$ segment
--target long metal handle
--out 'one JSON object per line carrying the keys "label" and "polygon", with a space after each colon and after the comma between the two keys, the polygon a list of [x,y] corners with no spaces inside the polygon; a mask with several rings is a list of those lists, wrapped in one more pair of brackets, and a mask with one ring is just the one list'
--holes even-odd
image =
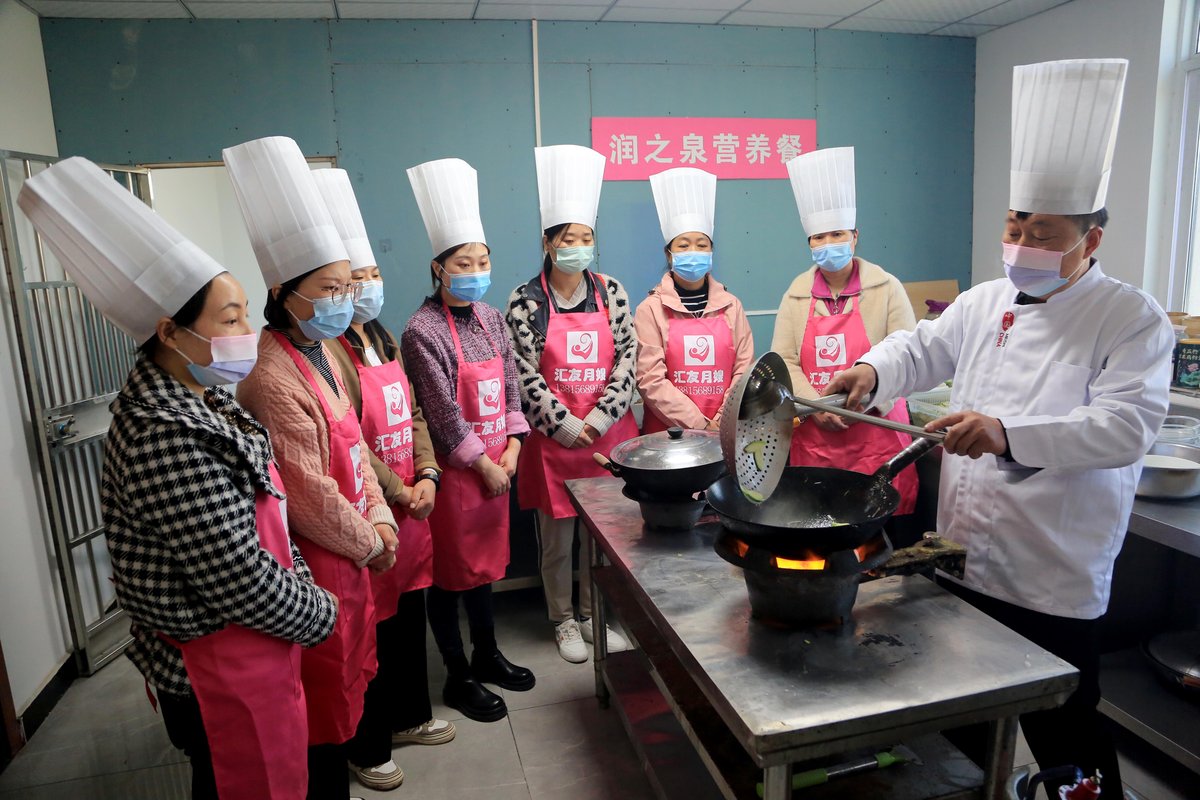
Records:
{"label": "long metal handle", "polygon": [[[937,442],[942,442],[946,435],[941,432],[929,432],[919,427],[897,422],[881,417],[849,410],[829,402],[824,402],[793,397],[794,404],[805,407],[806,414],[816,411],[833,413],[851,419]],[[844,404],[847,398],[843,395],[823,398],[823,400],[839,399]]]}

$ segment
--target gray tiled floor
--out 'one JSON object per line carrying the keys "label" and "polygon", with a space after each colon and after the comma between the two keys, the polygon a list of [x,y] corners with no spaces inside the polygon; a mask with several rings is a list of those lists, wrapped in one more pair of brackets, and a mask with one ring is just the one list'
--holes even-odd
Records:
{"label": "gray tiled floor", "polygon": [[[427,800],[545,800],[569,797],[573,800],[649,800],[653,795],[614,710],[601,710],[594,699],[592,663],[570,664],[558,657],[538,590],[497,594],[497,623],[499,644],[509,658],[534,670],[539,682],[530,693],[504,692],[511,713],[505,720],[488,724],[473,722],[440,705],[440,689],[445,673],[430,641],[430,688],[436,715],[454,720],[459,734],[453,742],[437,747],[412,746],[395,750],[394,757],[407,776],[401,789],[383,794],[352,785],[354,795],[375,799],[405,797]],[[96,675],[76,682],[26,747],[0,777],[0,800],[174,800],[188,797],[189,769],[181,753],[170,746],[160,721],[147,702],[141,678],[126,659],[120,659]],[[1166,764],[1121,758],[1125,782],[1147,800],[1179,800],[1200,797],[1200,787]],[[1033,762],[1023,740],[1019,741],[1017,764]]]}

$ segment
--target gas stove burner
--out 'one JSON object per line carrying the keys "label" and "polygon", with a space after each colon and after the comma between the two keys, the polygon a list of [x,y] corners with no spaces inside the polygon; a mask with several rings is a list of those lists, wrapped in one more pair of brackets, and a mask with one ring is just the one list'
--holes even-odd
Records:
{"label": "gas stove burner", "polygon": [[937,569],[962,578],[967,552],[963,546],[927,532],[920,542],[895,552],[886,535],[881,532],[857,548],[830,551],[799,551],[789,546],[784,553],[772,547],[750,545],[728,531],[713,545],[717,554],[730,563],[743,568],[753,616],[759,620],[788,627],[836,626],[849,618],[861,582],[896,575],[932,574]]}
{"label": "gas stove burner", "polygon": [[633,489],[627,485],[621,490],[624,496],[637,502],[644,522],[647,529],[657,531],[680,531],[689,530],[695,526],[703,514],[707,504],[702,493],[699,498],[686,495],[681,497],[661,496]]}
{"label": "gas stove burner", "polygon": [[863,574],[884,564],[892,555],[893,549],[886,535],[881,532],[860,547],[826,553],[806,553],[798,559],[793,552],[783,557],[764,547],[754,547],[728,532],[715,543],[715,550],[722,558],[743,569],[753,616],[761,620],[790,627],[803,627],[839,624],[849,618]]}

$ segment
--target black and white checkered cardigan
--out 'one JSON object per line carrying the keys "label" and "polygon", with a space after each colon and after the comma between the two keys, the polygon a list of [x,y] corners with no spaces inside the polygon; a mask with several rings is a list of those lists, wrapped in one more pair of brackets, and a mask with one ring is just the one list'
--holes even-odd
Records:
{"label": "black and white checkered cardigan", "polygon": [[208,389],[202,399],[148,359],[140,356],[112,407],[113,417],[106,445],[100,497],[117,596],[131,618],[134,641],[126,653],[154,687],[177,695],[191,692],[179,650],[159,638],[158,632],[184,642],[220,629],[232,622],[310,647],[331,634],[337,613],[330,595],[312,584],[312,576],[293,544],[294,572],[288,572],[259,544],[255,522],[255,494],[263,489],[280,498],[268,477],[272,450],[266,431],[223,389]]}

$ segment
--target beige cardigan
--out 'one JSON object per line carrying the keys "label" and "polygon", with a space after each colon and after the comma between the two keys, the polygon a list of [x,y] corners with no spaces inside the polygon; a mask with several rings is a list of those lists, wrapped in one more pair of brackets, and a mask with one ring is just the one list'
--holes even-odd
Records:
{"label": "beige cardigan", "polygon": [[[912,307],[900,281],[877,265],[856,257],[862,290],[859,305],[869,341],[873,347],[893,332],[914,329],[916,324]],[[811,399],[818,397],[820,392],[813,388],[799,365],[799,353],[813,301],[812,292],[817,267],[813,265],[810,269],[798,276],[784,294],[777,314],[771,349],[780,355],[788,365],[795,395]],[[815,316],[830,316],[825,303],[821,302],[816,305]],[[847,303],[843,313],[849,313],[854,304]]]}

